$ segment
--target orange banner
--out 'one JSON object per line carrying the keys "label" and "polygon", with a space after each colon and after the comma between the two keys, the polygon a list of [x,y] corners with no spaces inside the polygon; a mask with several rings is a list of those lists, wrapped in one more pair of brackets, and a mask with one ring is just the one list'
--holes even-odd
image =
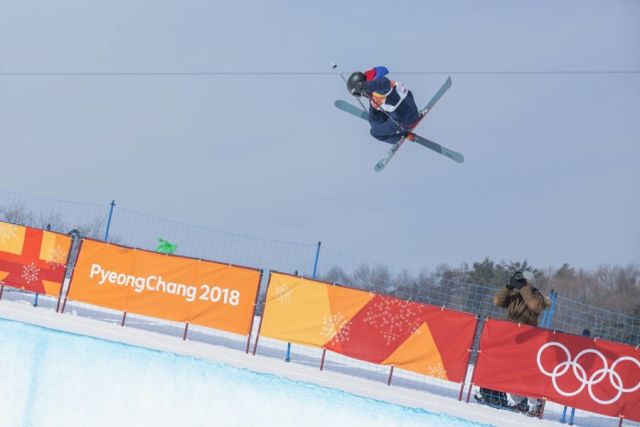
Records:
{"label": "orange banner", "polygon": [[468,356],[477,323],[474,315],[378,295],[368,292],[279,273],[271,273],[260,335],[281,340],[320,347],[354,358],[378,364],[388,365],[452,381],[462,381],[467,367]]}
{"label": "orange banner", "polygon": [[187,322],[244,335],[249,335],[261,274],[259,270],[202,260],[168,255],[85,239],[82,244],[72,278],[68,298],[74,300],[138,314],[181,322]]}
{"label": "orange banner", "polygon": [[29,291],[47,295],[58,296],[64,279],[68,257],[71,246],[71,238],[66,235],[8,223],[0,221],[0,283]]}

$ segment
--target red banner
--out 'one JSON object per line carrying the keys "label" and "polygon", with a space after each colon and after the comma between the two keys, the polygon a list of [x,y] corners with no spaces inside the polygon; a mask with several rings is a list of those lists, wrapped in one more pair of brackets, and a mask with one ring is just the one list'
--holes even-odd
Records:
{"label": "red banner", "polygon": [[[457,382],[463,381],[467,366],[470,348],[477,320],[474,315],[402,300],[387,296],[377,295],[349,321],[345,323],[335,338],[323,346],[328,349],[344,355],[378,364],[392,365],[406,369],[425,373],[431,376]],[[352,339],[340,339],[341,331],[346,331]],[[435,364],[431,363],[431,359],[437,359],[439,363]]]}
{"label": "red banner", "polygon": [[67,260],[71,245],[71,238],[66,235],[8,223],[0,221],[0,282],[13,287],[37,293],[57,296],[61,288],[65,274]]}
{"label": "red banner", "polygon": [[480,351],[475,369],[473,383],[483,387],[531,397],[544,398],[569,406],[597,413],[640,421],[640,350],[631,346],[587,337],[572,335],[504,321],[490,319],[485,323],[480,342]]}
{"label": "red banner", "polygon": [[377,364],[387,365],[455,382],[463,381],[468,364],[469,350],[472,344],[477,321],[474,315],[379,295],[366,291],[339,286],[329,283],[273,272],[270,277],[260,335],[281,340],[324,348],[343,355]]}

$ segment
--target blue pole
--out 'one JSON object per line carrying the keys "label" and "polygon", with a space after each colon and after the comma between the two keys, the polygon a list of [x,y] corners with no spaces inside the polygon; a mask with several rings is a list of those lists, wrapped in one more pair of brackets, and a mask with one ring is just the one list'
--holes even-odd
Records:
{"label": "blue pole", "polygon": [[552,290],[551,298],[552,302],[550,310],[549,317],[547,323],[547,327],[550,328],[552,327],[553,319],[555,312],[555,311],[557,304],[557,292]]}
{"label": "blue pole", "polygon": [[555,310],[556,300],[556,295],[555,291],[552,290],[550,295],[551,305],[543,314],[543,318],[542,320],[541,327],[547,328],[551,327],[553,315]]}
{"label": "blue pole", "polygon": [[317,269],[319,258],[321,245],[321,241],[318,241],[317,246],[314,264],[313,273],[312,277],[316,279]]}
{"label": "blue pole", "polygon": [[550,307],[544,311],[542,315],[542,319],[540,323],[540,327],[545,328],[546,328],[546,319],[548,318],[548,314],[550,310]]}
{"label": "blue pole", "polygon": [[109,230],[115,205],[115,201],[113,199],[110,205],[110,209],[109,211],[108,220],[106,226],[104,241],[108,241]]}
{"label": "blue pole", "polygon": [[33,306],[36,307],[37,307],[38,303],[38,298],[39,294],[37,292],[35,295],[35,298]]}
{"label": "blue pole", "polygon": [[569,420],[569,425],[573,425],[574,421],[575,412],[575,408],[572,408]]}

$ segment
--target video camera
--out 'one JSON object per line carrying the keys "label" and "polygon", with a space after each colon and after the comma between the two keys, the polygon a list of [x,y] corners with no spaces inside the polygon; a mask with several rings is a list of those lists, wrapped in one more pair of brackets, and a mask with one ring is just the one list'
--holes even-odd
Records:
{"label": "video camera", "polygon": [[511,289],[520,289],[525,286],[527,282],[522,271],[517,271],[510,277],[509,281],[508,286]]}

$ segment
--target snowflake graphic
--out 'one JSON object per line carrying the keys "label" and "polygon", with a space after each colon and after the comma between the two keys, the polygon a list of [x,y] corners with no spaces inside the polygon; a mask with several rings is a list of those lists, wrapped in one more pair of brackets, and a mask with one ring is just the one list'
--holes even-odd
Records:
{"label": "snowflake graphic", "polygon": [[39,274],[40,270],[32,261],[31,264],[23,266],[23,271],[21,277],[29,284],[39,279]]}
{"label": "snowflake graphic", "polygon": [[281,284],[276,287],[275,292],[275,300],[282,304],[289,304],[292,300],[293,289],[288,286],[284,284]]}
{"label": "snowflake graphic", "polygon": [[10,240],[16,236],[18,231],[18,227],[16,225],[10,224],[0,224],[0,243],[3,243]]}
{"label": "snowflake graphic", "polygon": [[66,254],[61,246],[56,246],[56,247],[49,249],[47,256],[47,264],[50,266],[51,270],[55,270],[60,267],[63,267],[65,260]]}
{"label": "snowflake graphic", "polygon": [[331,339],[331,344],[337,344],[337,343],[349,341],[350,337],[350,329],[348,325],[347,326],[348,320],[339,312],[323,317],[321,335]]}
{"label": "snowflake graphic", "polygon": [[387,298],[376,301],[363,319],[366,323],[373,326],[381,334],[387,345],[390,345],[407,334],[412,334],[416,331],[423,321],[418,315],[419,311],[415,309],[415,305],[405,301]]}
{"label": "snowflake graphic", "polygon": [[447,376],[446,371],[442,365],[440,364],[435,364],[437,365],[432,365],[427,368],[427,375],[440,379],[448,380]]}

